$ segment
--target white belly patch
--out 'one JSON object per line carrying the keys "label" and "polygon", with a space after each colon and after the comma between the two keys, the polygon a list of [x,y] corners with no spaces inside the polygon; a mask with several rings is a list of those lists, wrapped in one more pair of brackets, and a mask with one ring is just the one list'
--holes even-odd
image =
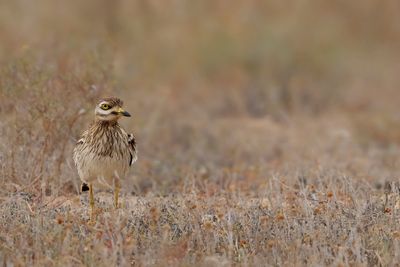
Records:
{"label": "white belly patch", "polygon": [[80,161],[82,168],[77,168],[81,170],[79,175],[84,182],[88,182],[97,183],[102,185],[106,187],[113,187],[114,183],[114,180],[119,180],[124,179],[129,167],[129,160],[120,159],[116,157],[100,156],[91,153],[87,153],[85,158]]}

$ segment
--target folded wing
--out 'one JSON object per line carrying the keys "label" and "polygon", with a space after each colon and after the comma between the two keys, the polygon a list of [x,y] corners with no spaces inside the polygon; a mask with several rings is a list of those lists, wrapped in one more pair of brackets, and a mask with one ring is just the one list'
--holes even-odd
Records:
{"label": "folded wing", "polygon": [[128,134],[128,140],[130,156],[129,166],[131,166],[137,159],[137,146],[135,136],[132,134]]}

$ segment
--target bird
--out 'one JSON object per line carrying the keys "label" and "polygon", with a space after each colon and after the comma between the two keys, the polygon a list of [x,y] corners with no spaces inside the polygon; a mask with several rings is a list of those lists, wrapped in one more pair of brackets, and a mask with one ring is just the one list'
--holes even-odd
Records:
{"label": "bird", "polygon": [[135,135],[131,133],[127,133],[118,122],[121,117],[131,117],[130,113],[123,109],[123,101],[115,97],[101,98],[95,108],[95,118],[93,123],[82,134],[80,138],[76,143],[73,153],[73,158],[80,178],[82,182],[82,190],[85,191],[85,189],[89,191],[89,202],[91,210],[90,221],[95,222],[95,216],[94,186],[102,188],[106,187],[114,189],[114,207],[119,208],[118,198],[121,186],[121,182],[126,176],[129,169],[137,159],[137,147]]}

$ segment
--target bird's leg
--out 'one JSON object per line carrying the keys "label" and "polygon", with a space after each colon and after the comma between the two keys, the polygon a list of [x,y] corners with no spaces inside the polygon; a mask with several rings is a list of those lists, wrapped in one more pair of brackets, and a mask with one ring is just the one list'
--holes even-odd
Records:
{"label": "bird's leg", "polygon": [[119,207],[118,199],[119,200],[120,185],[118,181],[115,181],[114,190],[114,206],[117,210]]}
{"label": "bird's leg", "polygon": [[93,187],[92,183],[89,183],[89,202],[91,209],[91,213],[90,220],[92,223],[95,222],[95,203],[94,198]]}

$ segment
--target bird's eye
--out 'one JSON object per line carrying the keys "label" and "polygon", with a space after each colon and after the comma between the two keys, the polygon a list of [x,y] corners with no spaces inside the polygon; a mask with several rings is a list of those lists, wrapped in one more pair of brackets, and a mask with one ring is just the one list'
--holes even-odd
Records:
{"label": "bird's eye", "polygon": [[100,109],[107,110],[111,108],[110,105],[106,104],[102,104],[100,107],[102,108]]}

